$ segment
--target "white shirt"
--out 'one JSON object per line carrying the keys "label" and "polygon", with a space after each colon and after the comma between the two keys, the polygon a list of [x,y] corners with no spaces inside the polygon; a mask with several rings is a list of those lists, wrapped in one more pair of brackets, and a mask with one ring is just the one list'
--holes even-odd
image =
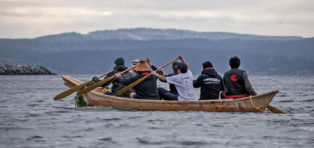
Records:
{"label": "white shirt", "polygon": [[182,73],[168,77],[166,77],[167,82],[170,84],[174,84],[178,92],[179,96],[178,95],[178,100],[195,100],[194,90],[193,85],[193,76],[191,71],[190,70],[185,73]]}

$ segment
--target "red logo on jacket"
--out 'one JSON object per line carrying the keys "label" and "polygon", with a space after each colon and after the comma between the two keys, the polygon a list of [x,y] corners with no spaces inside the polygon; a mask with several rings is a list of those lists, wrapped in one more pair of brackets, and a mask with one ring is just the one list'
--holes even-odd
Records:
{"label": "red logo on jacket", "polygon": [[233,81],[237,81],[238,79],[236,75],[234,74],[232,75],[231,76],[231,80]]}

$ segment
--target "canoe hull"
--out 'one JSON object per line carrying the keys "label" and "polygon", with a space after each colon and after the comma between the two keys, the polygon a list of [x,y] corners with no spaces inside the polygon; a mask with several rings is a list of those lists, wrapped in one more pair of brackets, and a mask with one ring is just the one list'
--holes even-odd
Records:
{"label": "canoe hull", "polygon": [[[128,109],[149,110],[174,111],[195,111],[218,112],[263,112],[266,108],[267,105],[271,102],[274,97],[279,91],[274,91],[250,97],[243,98],[239,99],[205,100],[183,101],[175,101],[159,100],[137,99],[133,99],[121,97],[107,95],[99,93],[99,90],[95,89],[95,90],[89,92],[83,95],[84,100],[88,105],[97,106]],[[72,87],[83,83],[82,82],[69,76],[62,76],[65,82],[65,86]]]}

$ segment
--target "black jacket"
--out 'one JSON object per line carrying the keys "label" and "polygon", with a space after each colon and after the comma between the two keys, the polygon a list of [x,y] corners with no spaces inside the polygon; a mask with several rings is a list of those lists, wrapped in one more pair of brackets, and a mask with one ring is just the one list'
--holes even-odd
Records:
{"label": "black jacket", "polygon": [[[108,82],[102,86],[105,86],[111,83],[112,82],[112,86],[111,88],[112,94],[114,94],[118,91],[126,86],[126,85],[120,82],[115,79],[112,80],[112,81]],[[127,69],[127,67],[123,65],[118,65],[114,67],[111,73],[108,74],[104,79],[105,79],[119,72],[121,72]],[[133,76],[128,72],[127,72],[123,74],[122,73],[121,78],[125,79]],[[131,90],[129,90],[124,93],[119,96],[129,97],[130,91]]]}
{"label": "black jacket", "polygon": [[[154,99],[159,100],[160,98],[158,94],[157,85],[157,77],[153,75],[152,75],[146,79],[138,84],[132,88],[135,90],[136,94],[136,98],[139,99]],[[137,73],[136,76],[129,78],[123,78],[119,77],[117,80],[122,83],[126,85],[128,85],[141,78],[145,76],[145,75],[141,73]]]}
{"label": "black jacket", "polygon": [[201,87],[201,89],[200,100],[217,99],[218,99],[219,93],[221,91],[223,91],[223,86],[222,77],[213,69],[204,69],[201,74],[197,79],[193,81],[193,86],[196,88]]}
{"label": "black jacket", "polygon": [[252,87],[249,80],[247,75],[245,71],[237,68],[234,68],[224,73],[223,80],[225,88],[225,94],[228,95],[256,95],[256,93]]}

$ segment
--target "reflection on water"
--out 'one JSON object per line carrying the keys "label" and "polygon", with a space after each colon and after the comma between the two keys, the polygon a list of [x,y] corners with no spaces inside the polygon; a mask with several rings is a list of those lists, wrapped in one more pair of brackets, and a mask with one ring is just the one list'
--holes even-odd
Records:
{"label": "reflection on water", "polygon": [[[269,113],[218,113],[196,112],[175,112],[153,111],[120,110],[101,107],[88,107],[75,109],[73,95],[59,101],[53,101],[54,96],[66,89],[60,76],[0,76],[0,147],[71,147],[160,147],[249,147],[314,147],[314,76],[266,76],[256,75],[250,77],[251,82],[258,93],[262,93],[274,90],[281,90],[271,104],[288,113],[284,115]],[[76,75],[75,77],[83,81],[89,80],[92,75]],[[164,83],[158,84],[168,88]]]}

